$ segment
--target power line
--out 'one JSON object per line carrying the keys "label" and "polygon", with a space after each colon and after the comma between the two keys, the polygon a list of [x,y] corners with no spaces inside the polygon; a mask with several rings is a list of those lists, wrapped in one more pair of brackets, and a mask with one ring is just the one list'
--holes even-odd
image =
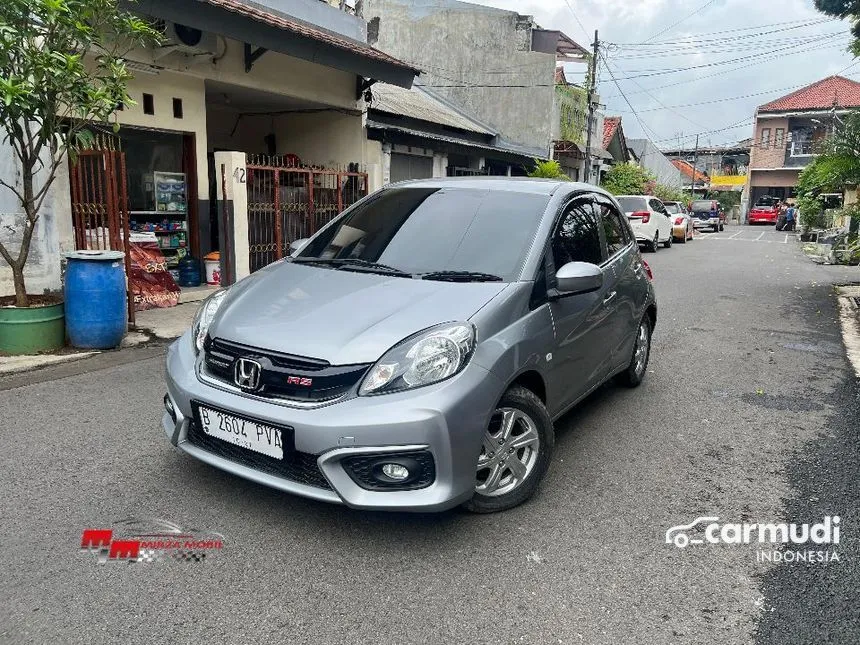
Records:
{"label": "power line", "polygon": [[[650,140],[650,137],[656,134],[653,129],[648,127],[639,116],[624,93],[615,77],[613,72],[607,61],[603,59],[603,64],[628,106],[639,124],[643,134]],[[651,134],[649,137],[649,130]]]}
{"label": "power line", "polygon": [[590,38],[588,32],[574,10],[570,0],[565,0],[565,3],[579,26],[582,30],[586,38]]}
{"label": "power line", "polygon": [[[753,40],[746,43],[717,43],[712,45],[699,43],[687,43],[682,46],[673,46],[665,49],[646,52],[639,52],[631,54],[615,54],[612,47],[607,48],[611,52],[613,60],[635,60],[683,56],[687,57],[692,55],[710,53],[725,53],[730,44],[732,53],[757,52],[767,53],[773,50],[773,43]],[[813,43],[822,38],[822,34],[813,34],[815,35],[797,36],[791,42],[796,46]],[[832,33],[836,35],[842,34],[842,30]]]}
{"label": "power line", "polygon": [[759,31],[755,33],[745,34],[741,37],[753,37],[817,25],[835,22],[841,22],[837,19],[824,18],[811,21],[807,19],[774,23],[728,30],[720,29],[721,36],[715,38],[713,31],[704,33],[690,34],[683,39],[672,41],[663,40],[657,43],[644,42],[640,43],[608,43],[614,46],[624,49],[642,48],[646,50],[651,47],[662,47],[667,45],[684,44],[693,40],[697,42],[721,42],[736,40],[738,36],[727,38],[724,34],[735,34],[743,32],[793,25],[792,27],[776,29],[769,31]]}
{"label": "power line", "polygon": [[659,36],[669,31],[678,25],[690,18],[699,13],[717,1],[715,0],[708,0],[705,4],[695,11],[674,23],[670,25],[661,31],[653,35],[644,42],[647,43],[653,40]]}
{"label": "power line", "polygon": [[[718,76],[725,76],[733,72],[752,67],[765,63],[770,62],[775,59],[759,60],[726,70],[715,72],[715,73],[675,82],[655,87],[649,88],[652,91],[674,87],[711,78]],[[605,99],[614,98],[620,95],[609,95],[604,97]],[[644,93],[640,91],[638,92],[631,92],[630,95]],[[782,58],[781,55],[775,58]]]}
{"label": "power line", "polygon": [[[632,73],[633,75],[620,78],[620,80],[626,80],[638,78],[645,78],[665,75],[700,69],[710,68],[753,59],[759,59],[762,57],[756,53],[738,58],[734,58],[683,68],[675,68],[651,70],[620,70],[626,73]],[[771,50],[773,55],[790,50],[795,48],[795,53],[808,53],[801,50],[796,50],[796,45],[793,43],[784,47]],[[816,39],[815,42],[820,42],[845,35],[840,32],[839,34],[829,34]],[[782,57],[778,56],[772,56],[757,62],[764,62]]]}

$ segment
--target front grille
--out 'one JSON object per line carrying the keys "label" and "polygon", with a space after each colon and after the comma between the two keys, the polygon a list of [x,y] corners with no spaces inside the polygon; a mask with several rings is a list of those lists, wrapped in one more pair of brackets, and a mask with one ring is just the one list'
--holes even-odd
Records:
{"label": "front grille", "polygon": [[[284,459],[278,459],[237,446],[210,436],[204,433],[196,421],[191,421],[188,433],[188,441],[198,447],[217,456],[247,467],[288,480],[314,487],[331,490],[331,486],[318,467],[316,455],[287,449],[285,444]],[[291,440],[288,445],[293,445]]]}
{"label": "front grille", "polygon": [[356,386],[370,368],[369,364],[333,366],[326,361],[296,356],[252,347],[220,339],[207,338],[204,347],[206,372],[215,379],[234,386],[234,366],[237,359],[242,358],[252,359],[262,366],[261,387],[252,393],[258,397],[301,402],[325,402],[339,398]]}
{"label": "front grille", "polygon": [[[346,457],[342,461],[345,470],[356,483],[363,488],[371,490],[414,490],[428,487],[435,481],[435,464],[432,454],[426,451],[418,452],[392,453]],[[373,474],[385,463],[402,463],[414,464],[418,468],[415,476],[404,482],[382,480]]]}

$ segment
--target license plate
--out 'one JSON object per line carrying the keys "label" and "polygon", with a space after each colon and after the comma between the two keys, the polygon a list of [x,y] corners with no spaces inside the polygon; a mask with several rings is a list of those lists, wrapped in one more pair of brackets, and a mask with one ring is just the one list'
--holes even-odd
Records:
{"label": "license plate", "polygon": [[198,415],[201,428],[205,434],[226,442],[279,459],[283,459],[284,454],[282,430],[278,428],[242,418],[202,406],[198,406]]}

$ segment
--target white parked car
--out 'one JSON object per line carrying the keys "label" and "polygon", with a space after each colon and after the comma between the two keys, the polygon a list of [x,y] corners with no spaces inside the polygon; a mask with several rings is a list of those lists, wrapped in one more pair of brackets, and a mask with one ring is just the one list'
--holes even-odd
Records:
{"label": "white parked car", "polygon": [[631,225],[638,243],[644,245],[652,252],[656,252],[661,243],[667,248],[671,248],[673,241],[673,223],[663,203],[656,197],[636,195],[634,196],[620,196],[616,197]]}

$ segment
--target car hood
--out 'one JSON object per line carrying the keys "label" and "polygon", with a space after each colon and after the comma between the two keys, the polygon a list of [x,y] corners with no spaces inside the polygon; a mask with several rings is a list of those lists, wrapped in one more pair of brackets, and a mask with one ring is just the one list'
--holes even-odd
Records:
{"label": "car hood", "polygon": [[439,323],[469,319],[508,285],[500,282],[458,283],[414,279],[305,266],[286,262],[273,265],[238,283],[229,293],[210,328],[210,336],[264,349],[323,360],[339,365],[375,362],[390,348],[408,336]]}

